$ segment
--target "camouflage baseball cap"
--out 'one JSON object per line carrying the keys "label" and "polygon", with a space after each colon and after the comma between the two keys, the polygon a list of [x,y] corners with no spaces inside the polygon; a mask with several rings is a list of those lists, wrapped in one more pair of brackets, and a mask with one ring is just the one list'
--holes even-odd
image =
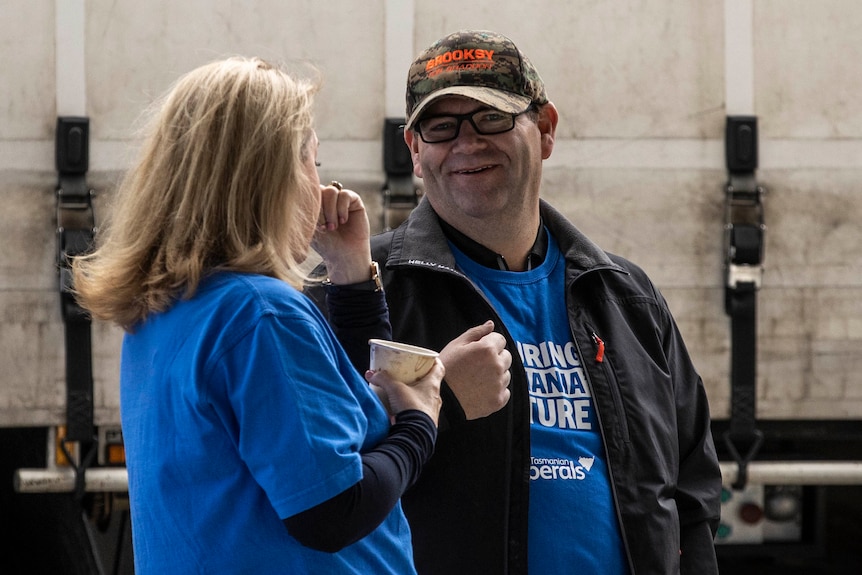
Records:
{"label": "camouflage baseball cap", "polygon": [[463,30],[449,35],[439,40],[420,54],[411,66],[407,81],[407,129],[411,128],[424,109],[441,96],[458,95],[471,98],[499,110],[511,113],[521,113],[532,103],[543,104],[548,102],[543,81],[530,61],[509,38],[495,32],[476,30]]}

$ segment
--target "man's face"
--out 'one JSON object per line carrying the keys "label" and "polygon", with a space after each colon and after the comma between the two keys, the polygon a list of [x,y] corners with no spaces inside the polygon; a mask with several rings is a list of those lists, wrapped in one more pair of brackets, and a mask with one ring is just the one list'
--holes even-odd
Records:
{"label": "man's face", "polygon": [[[542,160],[550,156],[553,146],[553,136],[557,119],[556,110],[550,103],[540,112],[538,122],[534,114],[528,113],[517,116],[513,130],[499,134],[487,135],[478,134],[468,120],[462,123],[457,138],[446,142],[429,144],[422,141],[419,135],[410,130],[405,132],[405,139],[412,152],[415,174],[424,180],[425,193],[435,210],[443,219],[459,228],[470,225],[471,220],[496,218],[500,221],[517,222],[519,218],[537,213]],[[465,114],[488,108],[483,104],[469,98],[455,96],[442,98],[430,106],[422,117],[451,114]]]}

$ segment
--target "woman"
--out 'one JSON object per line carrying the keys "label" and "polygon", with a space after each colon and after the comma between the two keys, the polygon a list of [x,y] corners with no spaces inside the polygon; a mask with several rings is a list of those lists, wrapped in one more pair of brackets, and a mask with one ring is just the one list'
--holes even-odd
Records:
{"label": "woman", "polygon": [[407,386],[380,373],[366,372],[366,380],[381,388],[396,420],[393,424],[369,385],[360,377],[319,312],[299,290],[306,279],[299,268],[313,242],[327,265],[334,303],[347,330],[389,328],[383,292],[363,288],[371,278],[368,220],[360,196],[338,185],[321,187],[316,168],[317,139],[312,127],[313,82],[297,80],[262,60],[233,58],[200,67],[181,78],[156,109],[139,161],[122,182],[108,227],[99,235],[97,251],[74,262],[74,283],[79,301],[96,318],[114,322],[126,330],[121,361],[121,415],[127,455],[136,573],[413,573],[410,534],[398,500],[433,451],[443,368],[440,362],[417,385]]}

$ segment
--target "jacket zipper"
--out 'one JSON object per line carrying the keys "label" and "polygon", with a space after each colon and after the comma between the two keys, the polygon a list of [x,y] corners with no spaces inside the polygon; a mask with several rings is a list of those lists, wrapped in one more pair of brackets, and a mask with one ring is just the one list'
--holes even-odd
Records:
{"label": "jacket zipper", "polygon": [[[630,572],[634,573],[634,563],[632,559],[630,545],[620,509],[616,483],[614,476],[614,470],[609,453],[606,435],[608,431],[602,424],[602,416],[595,399],[595,387],[589,374],[589,370],[585,370],[599,424],[599,431],[602,438],[603,448],[614,504],[614,508],[623,544],[624,552]],[[606,344],[594,331],[590,329],[590,336],[595,346],[596,354],[594,359],[597,364],[603,364],[598,368],[605,371],[605,375],[611,392],[615,409],[618,413],[623,441],[629,443],[628,429],[623,408],[622,399],[615,379],[606,372],[611,368],[604,363]]]}
{"label": "jacket zipper", "polygon": [[597,352],[595,358],[596,362],[601,363],[603,362],[604,358],[605,345],[603,339],[602,341],[594,331],[591,336],[597,348]]}
{"label": "jacket zipper", "polygon": [[595,346],[596,354],[594,359],[597,364],[602,364],[606,377],[613,401],[615,409],[618,415],[620,432],[624,441],[629,442],[628,427],[625,416],[625,411],[620,391],[615,377],[613,377],[613,369],[605,361],[606,343],[591,329],[590,336]]}

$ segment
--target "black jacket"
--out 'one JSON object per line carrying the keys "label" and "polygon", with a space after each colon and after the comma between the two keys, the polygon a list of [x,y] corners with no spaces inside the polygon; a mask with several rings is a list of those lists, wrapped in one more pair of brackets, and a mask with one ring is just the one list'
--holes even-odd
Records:
{"label": "black jacket", "polygon": [[[703,575],[718,573],[712,539],[719,519],[720,473],[710,430],[709,411],[705,391],[663,297],[639,267],[599,249],[560,214],[543,202],[540,215],[566,257],[566,303],[572,333],[587,373],[605,447],[617,511],[632,575],[681,573]],[[530,457],[529,404],[525,372],[514,343],[490,303],[458,269],[430,204],[424,200],[401,227],[372,238],[372,257],[381,264],[394,339],[439,350],[469,328],[492,319],[508,341],[513,358],[510,401],[505,408],[488,417],[468,422],[454,395],[445,385],[437,446],[419,481],[401,499],[412,529],[417,569],[421,575],[527,574],[527,531]],[[598,361],[597,337],[604,343],[604,356]],[[562,534],[560,544],[576,544]]]}

